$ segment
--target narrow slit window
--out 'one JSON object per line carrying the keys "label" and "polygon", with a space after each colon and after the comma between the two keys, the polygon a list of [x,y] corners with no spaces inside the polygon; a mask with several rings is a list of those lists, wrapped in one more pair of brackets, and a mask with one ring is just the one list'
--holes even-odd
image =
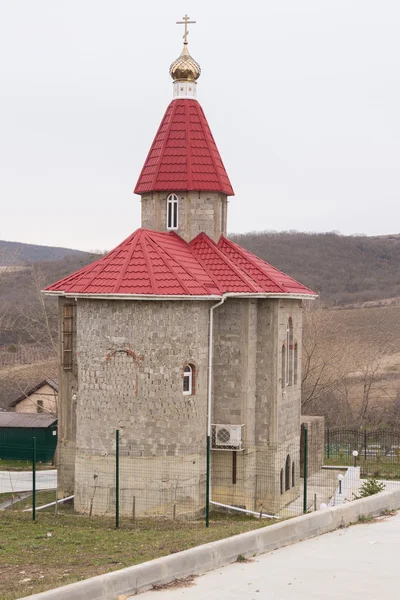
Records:
{"label": "narrow slit window", "polygon": [[285,344],[282,345],[281,358],[281,384],[283,390],[286,386],[286,349]]}
{"label": "narrow slit window", "polygon": [[294,345],[294,385],[297,385],[298,381],[298,346],[296,342]]}
{"label": "narrow slit window", "polygon": [[176,194],[170,194],[167,199],[167,230],[174,230],[178,229],[178,198]]}
{"label": "narrow slit window", "polygon": [[65,305],[63,309],[62,336],[62,366],[65,371],[72,371],[72,361],[73,339],[73,305]]}
{"label": "narrow slit window", "polygon": [[192,395],[193,391],[193,367],[190,365],[188,365],[184,367],[183,381],[183,394],[186,395]]}
{"label": "narrow slit window", "polygon": [[292,318],[289,318],[287,330],[288,332],[288,362],[287,385],[293,385],[293,378],[294,356],[294,350],[293,327],[293,323]]}
{"label": "narrow slit window", "polygon": [[290,478],[291,464],[290,455],[288,455],[286,460],[285,467],[285,491],[288,491],[290,488]]}
{"label": "narrow slit window", "polygon": [[39,413],[43,413],[44,411],[44,404],[43,400],[40,400],[40,398],[37,402],[37,412]]}

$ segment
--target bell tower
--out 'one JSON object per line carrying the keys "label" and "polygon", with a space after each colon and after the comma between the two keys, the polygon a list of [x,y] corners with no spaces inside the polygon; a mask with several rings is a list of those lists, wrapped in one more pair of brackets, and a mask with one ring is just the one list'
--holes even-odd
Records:
{"label": "bell tower", "polygon": [[193,59],[188,50],[188,23],[193,23],[186,14],[181,23],[185,26],[183,48],[181,54],[171,65],[169,71],[173,81],[173,99],[167,108],[145,162],[134,191],[141,196],[142,208],[142,227],[159,231],[174,231],[188,242],[203,231],[217,243],[221,235],[227,235],[227,219],[228,197],[234,195],[233,190],[203,110],[196,97],[197,91],[197,81],[201,73],[200,65]]}

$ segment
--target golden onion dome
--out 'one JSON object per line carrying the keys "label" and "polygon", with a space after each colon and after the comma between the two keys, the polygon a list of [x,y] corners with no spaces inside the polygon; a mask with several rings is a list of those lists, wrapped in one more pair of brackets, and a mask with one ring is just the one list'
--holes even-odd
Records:
{"label": "golden onion dome", "polygon": [[180,55],[171,65],[169,71],[173,81],[196,81],[200,77],[201,71],[200,65],[193,59],[189,53],[186,42]]}

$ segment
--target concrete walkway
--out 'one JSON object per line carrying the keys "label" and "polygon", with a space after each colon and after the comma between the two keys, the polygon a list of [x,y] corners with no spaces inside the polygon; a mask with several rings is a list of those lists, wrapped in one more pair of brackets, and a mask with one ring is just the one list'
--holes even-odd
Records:
{"label": "concrete walkway", "polygon": [[[232,564],[196,578],[193,586],[141,593],[140,600],[198,600],[206,598],[210,600],[339,600],[397,600],[400,596],[400,578],[398,564],[400,552],[400,514],[390,517],[380,517],[375,522],[355,525],[283,548],[258,557],[253,562]],[[129,600],[136,600],[139,596],[130,596]]]}
{"label": "concrete walkway", "polygon": [[[0,493],[32,491],[32,471],[0,471]],[[57,470],[51,468],[51,470],[36,471],[36,490],[57,489]]]}

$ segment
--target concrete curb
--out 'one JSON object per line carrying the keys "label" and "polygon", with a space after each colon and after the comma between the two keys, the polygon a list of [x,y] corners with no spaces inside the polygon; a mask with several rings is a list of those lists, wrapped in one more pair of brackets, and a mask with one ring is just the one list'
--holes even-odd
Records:
{"label": "concrete curb", "polygon": [[357,522],[361,515],[376,516],[387,510],[395,510],[400,508],[400,489],[383,493],[298,517],[259,529],[204,545],[134,566],[102,575],[63,587],[26,597],[27,600],[117,600],[120,595],[130,596],[151,589],[153,585],[166,583],[178,578],[205,573],[236,561],[238,555],[249,557],[283,547],[336,529],[342,526]]}

